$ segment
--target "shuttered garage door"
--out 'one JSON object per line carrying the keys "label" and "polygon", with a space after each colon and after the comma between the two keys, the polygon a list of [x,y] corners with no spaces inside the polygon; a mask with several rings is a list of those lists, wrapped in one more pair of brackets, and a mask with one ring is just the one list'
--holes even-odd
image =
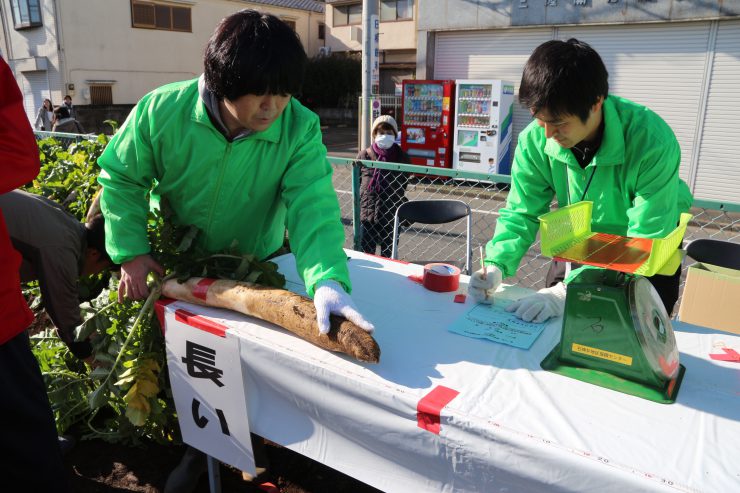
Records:
{"label": "shuttered garage door", "polygon": [[[740,78],[740,22],[720,22],[713,66],[711,52],[711,23],[707,22],[601,26],[574,26],[547,28],[437,33],[435,52],[435,78],[497,78],[515,81],[517,92],[524,64],[534,48],[548,39],[576,37],[590,43],[601,55],[610,74],[610,91],[649,107],[662,116],[674,130],[682,148],[681,176],[693,186],[697,198],[740,202],[740,172],[736,158],[740,153],[737,135],[740,135],[740,122],[728,124],[728,112],[737,110],[740,100],[736,94]],[[517,105],[514,115],[515,136],[531,121],[528,111]],[[710,87],[706,116],[703,112],[702,93],[706,87]],[[724,145],[709,151],[706,143],[725,141]],[[732,184],[727,182],[728,171],[735,173]],[[705,141],[699,150],[696,143]],[[699,131],[703,120],[703,137]],[[696,183],[692,184],[692,175],[696,175]],[[722,187],[717,186],[717,181],[722,181]],[[711,72],[711,81],[706,79]]]}
{"label": "shuttered garage door", "polygon": [[[37,112],[43,103],[43,98],[49,98],[48,83],[45,71],[31,71],[29,72],[23,72],[21,77],[22,89],[24,96],[24,108],[31,124],[33,124],[36,118]],[[46,129],[49,131],[52,129]]]}
{"label": "shuttered garage door", "polygon": [[[540,44],[552,38],[552,28],[537,28],[533,29],[513,29],[490,31],[475,31],[438,33],[436,37],[434,73],[434,79],[499,79],[515,83],[515,96],[518,92],[523,68],[533,49]],[[516,146],[518,135],[532,120],[529,111],[515,102],[513,118],[513,134],[512,149]]]}
{"label": "shuttered garage door", "polygon": [[718,23],[713,63],[708,88],[706,110],[701,137],[696,172],[696,183],[694,191],[697,197],[720,201],[740,203],[740,21],[726,21]]}

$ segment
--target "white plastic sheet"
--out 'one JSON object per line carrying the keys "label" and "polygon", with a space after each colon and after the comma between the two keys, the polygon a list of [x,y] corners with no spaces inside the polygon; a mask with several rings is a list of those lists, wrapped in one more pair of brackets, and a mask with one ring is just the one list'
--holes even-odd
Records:
{"label": "white plastic sheet", "polygon": [[[382,355],[378,366],[359,363],[346,356],[324,351],[274,326],[231,312],[177,302],[167,309],[183,307],[222,323],[239,346],[250,430],[387,492],[609,492],[654,491],[721,492],[740,491],[740,373],[737,363],[711,361],[708,355],[723,344],[740,350],[740,337],[675,322],[674,326],[685,374],[676,404],[658,404],[543,371],[538,365],[560,338],[560,320],[551,321],[529,351],[449,333],[447,327],[472,305],[452,303],[453,293],[433,293],[405,278],[422,268],[348,251],[354,291],[352,295],[359,309],[374,323]],[[441,411],[439,435],[417,426],[417,403],[439,385],[460,392]],[[276,260],[290,281],[299,282],[291,255]],[[506,286],[498,295],[514,300],[528,291]]]}

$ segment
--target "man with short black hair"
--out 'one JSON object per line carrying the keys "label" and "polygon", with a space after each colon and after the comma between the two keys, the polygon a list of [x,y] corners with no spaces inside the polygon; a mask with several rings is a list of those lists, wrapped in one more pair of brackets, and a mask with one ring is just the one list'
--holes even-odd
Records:
{"label": "man with short black hair", "polygon": [[[296,32],[277,17],[253,10],[242,10],[223,19],[209,40],[204,55],[204,74],[199,78],[160,87],[142,98],[100,156],[102,193],[100,203],[107,220],[107,249],[114,261],[122,264],[118,298],[143,299],[148,293],[146,277],[152,271],[162,274],[164,268],[151,258],[147,230],[148,194],[166,199],[178,224],[196,226],[202,232],[197,246],[204,254],[221,252],[237,242],[239,250],[264,260],[282,247],[287,226],[297,268],[317,309],[317,330],[325,335],[330,329],[330,314],[342,315],[369,332],[374,328],[356,309],[348,293],[351,289],[339,206],[317,116],[292,97],[300,91],[308,60]],[[165,491],[182,492],[191,490],[205,466],[205,457],[191,449],[169,479]]]}
{"label": "man with short black hair", "polygon": [[20,275],[22,283],[38,280],[44,307],[60,337],[76,357],[93,365],[92,347],[89,341],[75,341],[75,329],[83,322],[80,311],[79,278],[96,274],[112,266],[112,262],[105,249],[105,228],[103,216],[99,214],[84,224],[50,199],[18,190],[0,196],[0,209],[6,218],[9,235],[15,248],[22,256]]}
{"label": "man with short black hair", "polygon": [[[559,207],[585,200],[593,202],[592,229],[599,232],[636,237],[663,238],[676,227],[681,213],[689,210],[693,199],[687,185],[679,178],[680,148],[673,131],[657,114],[643,106],[608,93],[608,73],[598,53],[586,43],[575,39],[548,41],[538,47],[526,63],[519,91],[520,103],[530,109],[535,120],[520,133],[512,169],[512,182],[505,209],[501,209],[494,236],[487,246],[485,263],[490,267],[486,276],[481,270],[471,277],[469,292],[478,302],[491,303],[493,293],[503,277],[514,276],[521,260],[534,241],[539,227],[538,216],[549,211],[552,200],[556,198]],[[564,312],[565,284],[574,274],[566,275],[565,266],[554,262],[548,275],[548,287],[509,305],[507,309],[526,321],[542,322]],[[677,300],[680,275],[680,267],[673,276],[650,276],[669,314]]]}
{"label": "man with short black hair", "polygon": [[54,114],[54,121],[52,131],[55,132],[72,133],[81,134],[85,133],[81,124],[70,114],[69,109],[63,105],[55,108],[53,112]]}
{"label": "man with short black hair", "polygon": [[236,242],[240,251],[265,259],[282,247],[286,226],[299,273],[316,305],[318,332],[329,333],[329,314],[342,315],[369,332],[374,328],[356,309],[348,293],[351,289],[339,206],[317,116],[292,97],[302,86],[307,58],[297,34],[279,18],[252,10],[243,10],[222,19],[208,43],[204,59],[205,73],[200,78],[166,85],[143,97],[107,146],[99,161],[102,170],[99,180],[103,187],[100,204],[107,221],[107,249],[114,262],[122,264],[118,298],[142,299],[148,294],[147,275],[153,271],[162,274],[163,268],[151,258],[147,230],[148,194],[167,199],[179,224],[196,226],[202,233],[197,247],[204,253],[218,253]]}
{"label": "man with short black hair", "polygon": [[67,109],[69,113],[69,117],[72,118],[76,119],[77,114],[76,113],[76,109],[72,103],[72,99],[70,95],[65,95],[63,102],[63,106]]}

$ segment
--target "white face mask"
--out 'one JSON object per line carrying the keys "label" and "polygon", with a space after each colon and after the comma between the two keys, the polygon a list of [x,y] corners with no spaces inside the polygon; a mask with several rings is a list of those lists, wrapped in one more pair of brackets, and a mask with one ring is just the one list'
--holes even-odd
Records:
{"label": "white face mask", "polygon": [[394,135],[384,134],[380,134],[375,137],[375,142],[378,147],[382,149],[387,149],[391,147],[394,143],[395,139]]}

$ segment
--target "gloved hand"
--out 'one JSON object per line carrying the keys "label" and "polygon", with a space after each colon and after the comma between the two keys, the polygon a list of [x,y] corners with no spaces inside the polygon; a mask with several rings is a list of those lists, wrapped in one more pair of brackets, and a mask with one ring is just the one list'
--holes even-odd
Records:
{"label": "gloved hand", "polygon": [[502,272],[497,266],[487,266],[485,277],[482,269],[472,274],[468,286],[468,295],[472,297],[477,303],[489,304],[493,304],[493,295],[496,290],[502,281]]}
{"label": "gloved hand", "polygon": [[553,317],[563,316],[566,294],[566,289],[563,282],[559,282],[553,287],[541,289],[536,293],[517,300],[506,307],[506,311],[510,312],[514,312],[517,317],[527,322],[542,323]]}
{"label": "gloved hand", "polygon": [[367,321],[357,310],[351,298],[337,281],[330,280],[318,282],[314,295],[314,302],[317,314],[317,318],[320,334],[327,334],[330,329],[330,314],[340,315],[344,317],[366,331],[372,333],[374,329],[374,325]]}

